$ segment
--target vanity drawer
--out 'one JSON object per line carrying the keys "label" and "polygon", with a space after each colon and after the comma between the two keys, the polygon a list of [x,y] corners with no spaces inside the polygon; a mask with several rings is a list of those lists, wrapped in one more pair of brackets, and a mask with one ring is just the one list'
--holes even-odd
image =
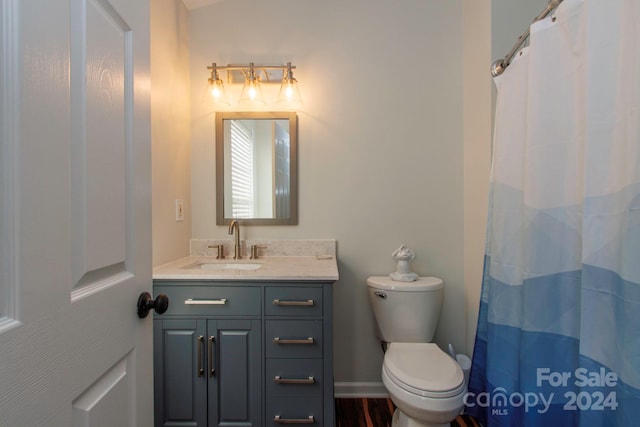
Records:
{"label": "vanity drawer", "polygon": [[322,358],[323,325],[321,320],[302,320],[298,321],[284,320],[266,320],[265,335],[266,357],[271,358]]}
{"label": "vanity drawer", "polygon": [[214,315],[218,316],[233,315],[261,315],[261,289],[257,287],[203,286],[168,286],[156,285],[154,289],[155,295],[163,293],[169,297],[169,306],[164,316],[169,315]]}
{"label": "vanity drawer", "polygon": [[278,287],[274,286],[266,288],[265,293],[265,314],[277,316],[322,316],[323,312],[323,289],[320,287]]}
{"label": "vanity drawer", "polygon": [[298,425],[323,426],[323,407],[321,398],[268,398],[266,404],[266,413],[265,426],[270,427],[280,426],[284,424],[289,425]]}
{"label": "vanity drawer", "polygon": [[323,389],[322,383],[323,365],[322,359],[267,359],[266,366],[266,395],[272,397],[321,397]]}

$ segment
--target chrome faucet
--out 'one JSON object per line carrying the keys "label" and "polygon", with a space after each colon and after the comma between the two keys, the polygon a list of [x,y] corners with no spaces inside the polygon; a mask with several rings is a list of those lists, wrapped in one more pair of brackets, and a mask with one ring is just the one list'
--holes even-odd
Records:
{"label": "chrome faucet", "polygon": [[241,253],[240,238],[240,231],[239,224],[236,220],[232,220],[229,225],[228,234],[233,235],[235,229],[235,240],[234,255],[233,259],[241,259],[242,257]]}

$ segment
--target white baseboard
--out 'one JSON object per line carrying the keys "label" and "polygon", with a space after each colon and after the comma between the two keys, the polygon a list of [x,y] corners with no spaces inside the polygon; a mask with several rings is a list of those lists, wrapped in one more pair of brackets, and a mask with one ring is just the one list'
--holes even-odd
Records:
{"label": "white baseboard", "polygon": [[377,398],[382,398],[389,397],[388,392],[382,382],[334,382],[334,396],[337,398],[358,398],[362,397]]}

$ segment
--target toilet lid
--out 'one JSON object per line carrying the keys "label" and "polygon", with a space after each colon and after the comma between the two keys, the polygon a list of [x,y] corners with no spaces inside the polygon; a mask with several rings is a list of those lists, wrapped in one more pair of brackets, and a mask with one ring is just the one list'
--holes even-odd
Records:
{"label": "toilet lid", "polygon": [[390,343],[384,358],[384,364],[387,373],[396,384],[408,391],[425,396],[434,397],[448,397],[456,395],[464,390],[464,376],[461,368],[450,356],[446,354],[434,343]]}

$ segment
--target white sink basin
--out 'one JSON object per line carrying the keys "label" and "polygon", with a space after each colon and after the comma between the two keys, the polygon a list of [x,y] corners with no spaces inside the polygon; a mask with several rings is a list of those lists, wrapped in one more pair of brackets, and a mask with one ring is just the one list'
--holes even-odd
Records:
{"label": "white sink basin", "polygon": [[238,263],[230,262],[226,263],[208,262],[199,262],[183,267],[189,269],[212,270],[247,270],[247,271],[260,269],[263,265],[259,263],[248,263],[236,262]]}

